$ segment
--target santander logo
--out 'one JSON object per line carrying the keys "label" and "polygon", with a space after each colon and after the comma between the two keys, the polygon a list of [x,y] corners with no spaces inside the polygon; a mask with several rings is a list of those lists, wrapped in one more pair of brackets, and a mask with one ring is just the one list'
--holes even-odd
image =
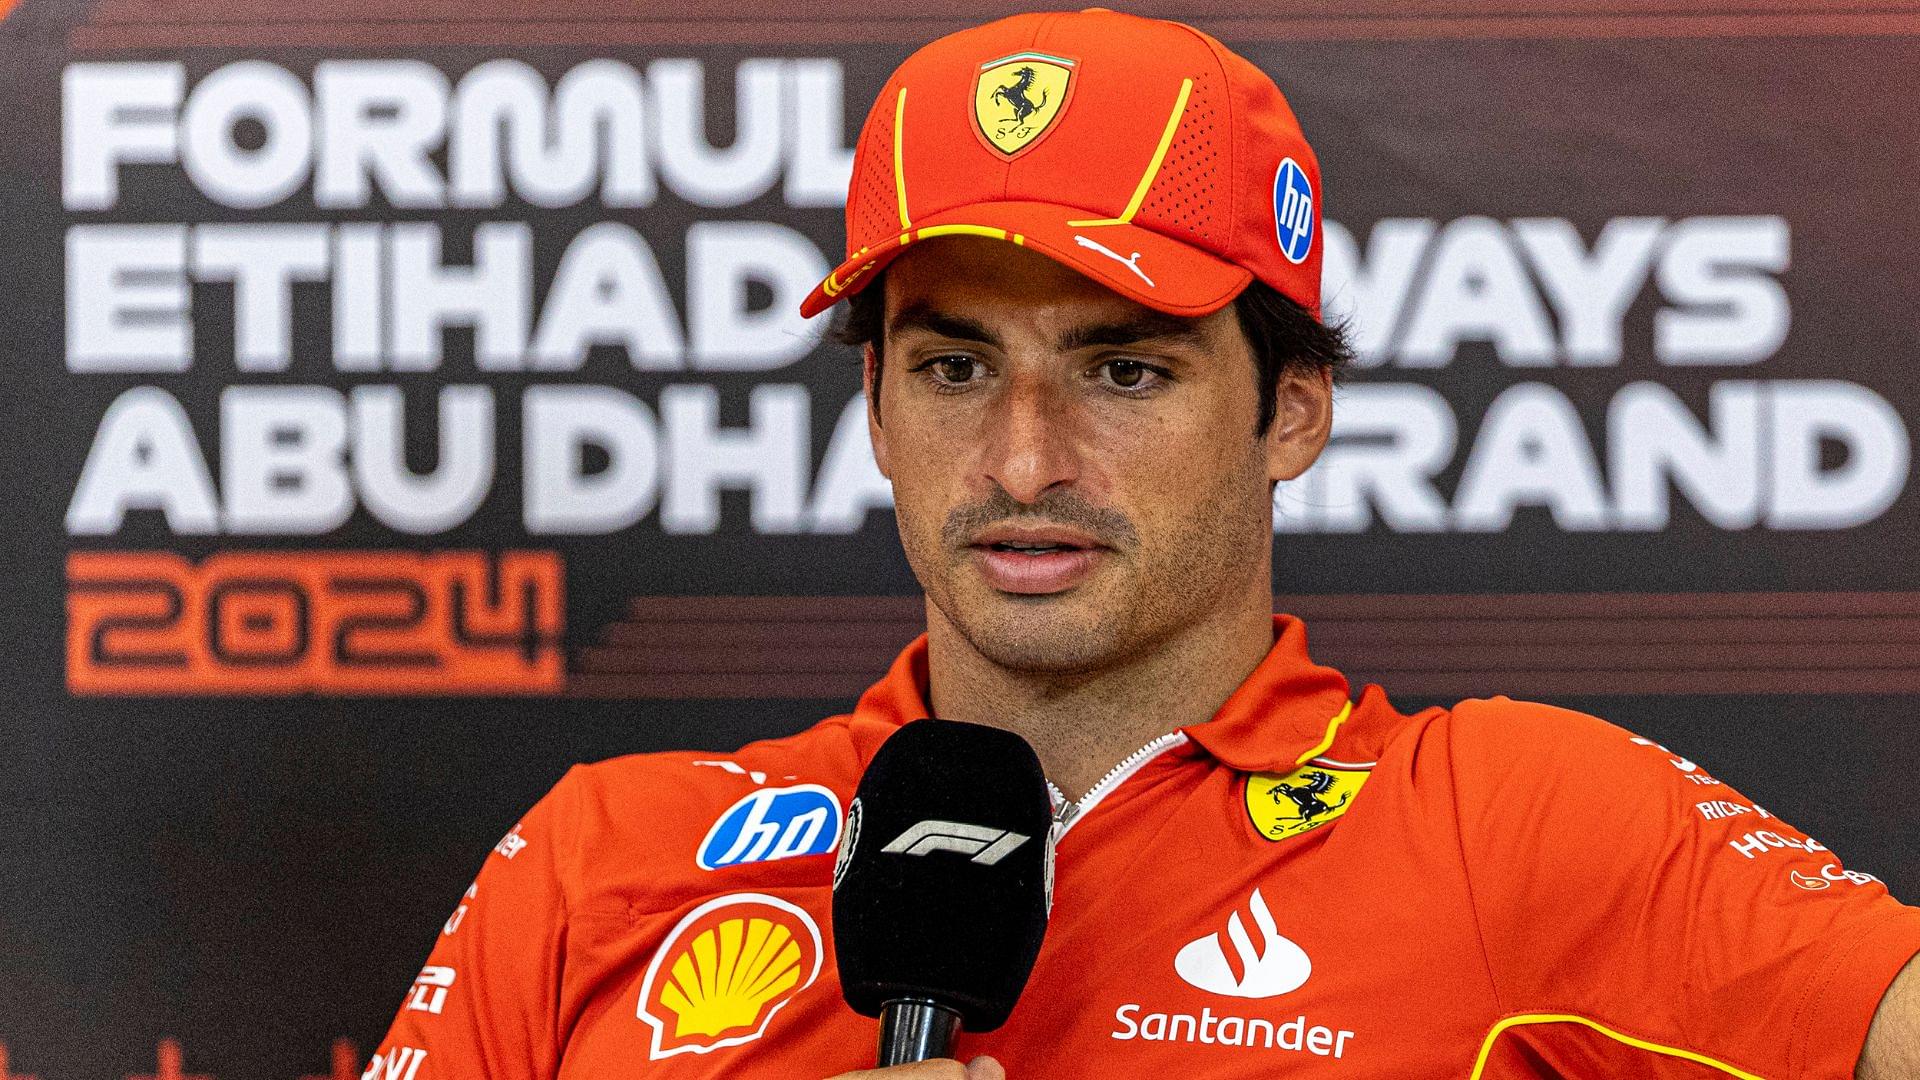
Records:
{"label": "santander logo", "polygon": [[1295,990],[1308,980],[1313,965],[1303,949],[1280,934],[1260,891],[1256,887],[1246,905],[1259,939],[1250,934],[1239,910],[1232,913],[1227,922],[1226,939],[1232,946],[1231,956],[1217,931],[1186,944],[1175,957],[1175,971],[1185,982],[1199,989],[1223,996],[1257,999],[1279,996]]}

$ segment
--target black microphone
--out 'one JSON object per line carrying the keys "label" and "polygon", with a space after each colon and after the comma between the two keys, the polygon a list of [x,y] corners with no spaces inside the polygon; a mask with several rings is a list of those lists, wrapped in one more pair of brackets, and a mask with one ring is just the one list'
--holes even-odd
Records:
{"label": "black microphone", "polygon": [[957,1028],[982,1033],[1003,1025],[1024,988],[1044,938],[1052,891],[1051,801],[1038,757],[1024,739],[1008,731],[967,723],[924,718],[902,726],[881,745],[862,777],[849,810],[833,883],[832,928],[843,994],[854,1011],[881,1019],[879,1067],[950,1056]]}

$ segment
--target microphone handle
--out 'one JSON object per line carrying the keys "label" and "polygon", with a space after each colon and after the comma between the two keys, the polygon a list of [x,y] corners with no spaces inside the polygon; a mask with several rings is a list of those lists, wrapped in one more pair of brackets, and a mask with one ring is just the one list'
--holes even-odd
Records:
{"label": "microphone handle", "polygon": [[959,1013],[926,999],[901,999],[884,1003],[880,1019],[880,1042],[877,1066],[882,1068],[939,1058],[951,1058],[961,1019]]}

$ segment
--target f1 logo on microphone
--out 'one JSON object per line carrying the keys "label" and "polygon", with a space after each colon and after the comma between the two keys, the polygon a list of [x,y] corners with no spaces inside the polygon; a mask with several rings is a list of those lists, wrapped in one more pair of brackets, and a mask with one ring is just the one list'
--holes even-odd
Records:
{"label": "f1 logo on microphone", "polygon": [[926,820],[910,827],[883,848],[882,852],[918,856],[937,851],[950,851],[970,856],[970,862],[982,865],[994,865],[1030,839],[1027,835],[970,824],[940,820]]}

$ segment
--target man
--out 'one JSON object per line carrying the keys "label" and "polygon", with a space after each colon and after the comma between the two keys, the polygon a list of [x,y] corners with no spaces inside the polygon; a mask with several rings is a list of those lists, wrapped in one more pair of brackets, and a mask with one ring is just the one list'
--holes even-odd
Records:
{"label": "man", "polygon": [[367,1077],[823,1077],[871,1064],[876,1027],[840,1001],[828,920],[833,852],[848,797],[872,753],[897,726],[927,714],[998,725],[1029,739],[1058,790],[1056,898],[1047,940],[1019,1008],[1001,1031],[961,1037],[972,1066],[937,1061],[876,1074],[904,1078],[1128,1076],[1577,1077],[1920,1077],[1920,913],[1685,759],[1591,717],[1498,697],[1403,716],[1382,693],[1309,661],[1302,624],[1271,613],[1272,487],[1307,470],[1327,440],[1340,336],[1319,324],[1319,168],[1277,88],[1250,64],[1188,27],[1097,11],[1019,16],[937,40],[909,59],[882,91],[862,134],[847,206],[848,258],[805,304],[809,314],[853,296],[848,334],[863,344],[875,460],[893,482],[902,543],[927,597],[928,628],[848,715],[729,756],[659,753],[576,768],[501,841],[445,928]]}

